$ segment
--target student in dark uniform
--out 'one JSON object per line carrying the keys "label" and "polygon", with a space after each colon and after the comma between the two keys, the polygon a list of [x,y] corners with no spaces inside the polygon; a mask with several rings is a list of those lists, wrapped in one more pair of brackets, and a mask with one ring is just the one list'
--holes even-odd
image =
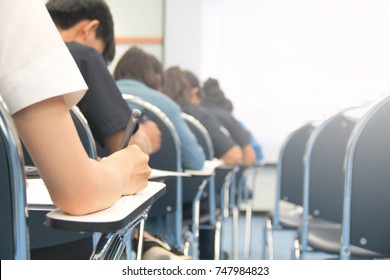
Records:
{"label": "student in dark uniform", "polygon": [[[115,53],[115,47],[112,17],[108,7],[104,1],[94,0],[84,0],[80,1],[72,0],[67,1],[57,0],[52,0],[47,2],[46,6],[63,39],[66,43],[82,74],[87,84],[89,89],[83,99],[77,104],[83,114],[86,118],[96,141],[111,154],[117,150],[128,121],[131,111],[118,89],[112,76],[107,68],[107,63],[111,62]],[[139,145],[142,150],[149,154],[160,148],[160,137],[157,125],[149,121],[140,125],[139,132],[135,133],[131,143]]]}
{"label": "student in dark uniform", "polygon": [[[49,12],[79,69],[88,87],[88,91],[77,105],[85,117],[97,142],[110,154],[117,151],[131,113],[130,109],[116,86],[115,82],[108,70],[107,65],[113,58],[115,49],[112,17],[108,7],[104,1],[98,0],[69,0],[65,1],[59,0],[49,0],[46,5]],[[90,235],[74,235],[66,234],[59,236],[55,231],[47,229],[42,225],[42,217],[37,213],[32,213],[30,220],[32,247],[31,255],[33,259],[49,258],[54,259],[87,259],[92,251],[92,244]],[[154,122],[148,121],[140,125],[129,144],[136,144],[146,153],[151,153],[160,148],[160,131]],[[44,237],[54,239],[49,243],[45,243]],[[38,242],[39,248],[33,248]]]}
{"label": "student in dark uniform", "polygon": [[201,122],[208,132],[213,143],[215,155],[216,157],[222,159],[227,164],[235,165],[242,163],[242,152],[240,147],[236,141],[232,137],[229,132],[221,123],[218,119],[205,108],[200,105],[200,98],[191,97],[191,87],[183,73],[179,67],[171,67],[165,71],[163,79],[164,83],[162,91],[170,97],[180,106],[184,112],[191,115]]}
{"label": "student in dark uniform", "polygon": [[[215,106],[223,110],[228,112],[229,114],[233,114],[233,104],[230,99],[227,98],[224,93],[219,86],[219,82],[214,79],[210,78],[205,82],[202,92],[202,103],[206,106],[207,103],[211,107]],[[262,147],[259,141],[252,134],[247,128],[243,122],[237,119],[237,120],[244,131],[246,131],[250,140],[250,143],[254,150],[256,155],[256,163],[264,163],[264,156]],[[192,73],[188,71],[184,71],[192,86],[197,87],[199,86],[199,82],[197,78]]]}
{"label": "student in dark uniform", "polygon": [[[225,97],[224,93],[221,89],[217,80],[210,77],[204,84],[202,89],[203,93],[202,98],[202,105],[210,110],[223,125],[228,129],[232,136],[237,142],[243,150],[243,163],[249,165],[255,163],[257,159],[256,154],[254,147],[251,143],[250,135],[240,122],[232,114],[232,103]],[[189,81],[193,81],[194,84],[199,86],[199,82],[195,76],[191,72],[187,71],[186,75],[189,79]]]}

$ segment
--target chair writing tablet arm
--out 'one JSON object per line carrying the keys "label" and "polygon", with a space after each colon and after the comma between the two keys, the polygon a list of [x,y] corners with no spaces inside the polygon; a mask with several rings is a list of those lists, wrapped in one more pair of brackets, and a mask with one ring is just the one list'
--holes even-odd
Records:
{"label": "chair writing tablet arm", "polygon": [[94,213],[80,216],[75,216],[69,215],[58,209],[54,210],[47,214],[46,222],[48,227],[64,230],[92,232],[106,232],[119,230],[127,226],[146,210],[158,199],[165,193],[165,186],[163,183],[155,182],[149,182],[148,187],[135,195],[123,196],[111,207]]}

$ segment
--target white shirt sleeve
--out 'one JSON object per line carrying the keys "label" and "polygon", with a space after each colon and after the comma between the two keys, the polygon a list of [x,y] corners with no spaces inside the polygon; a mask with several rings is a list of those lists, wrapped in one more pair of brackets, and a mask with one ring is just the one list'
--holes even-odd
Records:
{"label": "white shirt sleeve", "polygon": [[7,105],[8,109],[12,114],[28,106],[51,97],[62,95],[69,108],[77,103],[85,93],[87,87],[78,68],[51,19],[42,0],[0,0],[0,95]]}

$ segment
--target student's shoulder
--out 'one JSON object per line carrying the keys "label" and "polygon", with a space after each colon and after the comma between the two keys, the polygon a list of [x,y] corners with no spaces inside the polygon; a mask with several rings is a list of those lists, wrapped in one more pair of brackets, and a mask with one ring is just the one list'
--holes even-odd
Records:
{"label": "student's shoulder", "polygon": [[[190,104],[188,105],[183,106],[183,111],[186,113],[191,115],[195,118],[202,122],[207,122],[211,120],[212,118],[212,116],[210,116],[210,114],[207,109],[201,106],[198,106]],[[211,119],[209,118],[211,117]]]}
{"label": "student's shoulder", "polygon": [[155,98],[155,100],[160,106],[164,106],[172,110],[179,112],[181,112],[181,109],[179,105],[168,96],[161,92],[157,90],[149,88],[150,90],[153,94]]}
{"label": "student's shoulder", "polygon": [[79,60],[90,61],[99,61],[103,60],[101,56],[98,51],[91,47],[86,45],[81,44],[77,42],[67,42],[66,45],[76,62]]}

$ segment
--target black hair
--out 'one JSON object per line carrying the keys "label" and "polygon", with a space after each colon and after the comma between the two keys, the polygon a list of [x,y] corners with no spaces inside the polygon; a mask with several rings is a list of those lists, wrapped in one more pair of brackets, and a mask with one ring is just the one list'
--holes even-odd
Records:
{"label": "black hair", "polygon": [[46,3],[46,7],[50,15],[56,26],[62,29],[69,29],[81,21],[86,19],[93,20],[99,20],[99,25],[96,31],[96,36],[104,41],[105,45],[103,53],[103,57],[106,63],[110,63],[114,58],[115,54],[114,25],[112,15],[107,4],[104,0],[50,0]]}
{"label": "black hair", "polygon": [[154,89],[159,90],[161,87],[163,72],[161,63],[152,55],[145,52],[141,49],[135,46],[125,52],[118,62],[115,68],[114,72],[114,76],[115,80],[126,79],[135,79],[141,82]]}
{"label": "black hair", "polygon": [[197,88],[198,90],[197,94],[200,100],[203,100],[204,98],[204,93],[202,87],[200,86],[200,82],[197,76],[192,72],[188,70],[184,70],[182,71],[187,80],[191,86],[193,88]]}
{"label": "black hair", "polygon": [[217,80],[213,78],[210,78],[205,81],[203,88],[203,92],[204,96],[203,101],[204,104],[211,104],[222,109],[232,113],[233,109],[233,103],[227,98],[226,97],[224,93],[220,87],[218,80]]}

